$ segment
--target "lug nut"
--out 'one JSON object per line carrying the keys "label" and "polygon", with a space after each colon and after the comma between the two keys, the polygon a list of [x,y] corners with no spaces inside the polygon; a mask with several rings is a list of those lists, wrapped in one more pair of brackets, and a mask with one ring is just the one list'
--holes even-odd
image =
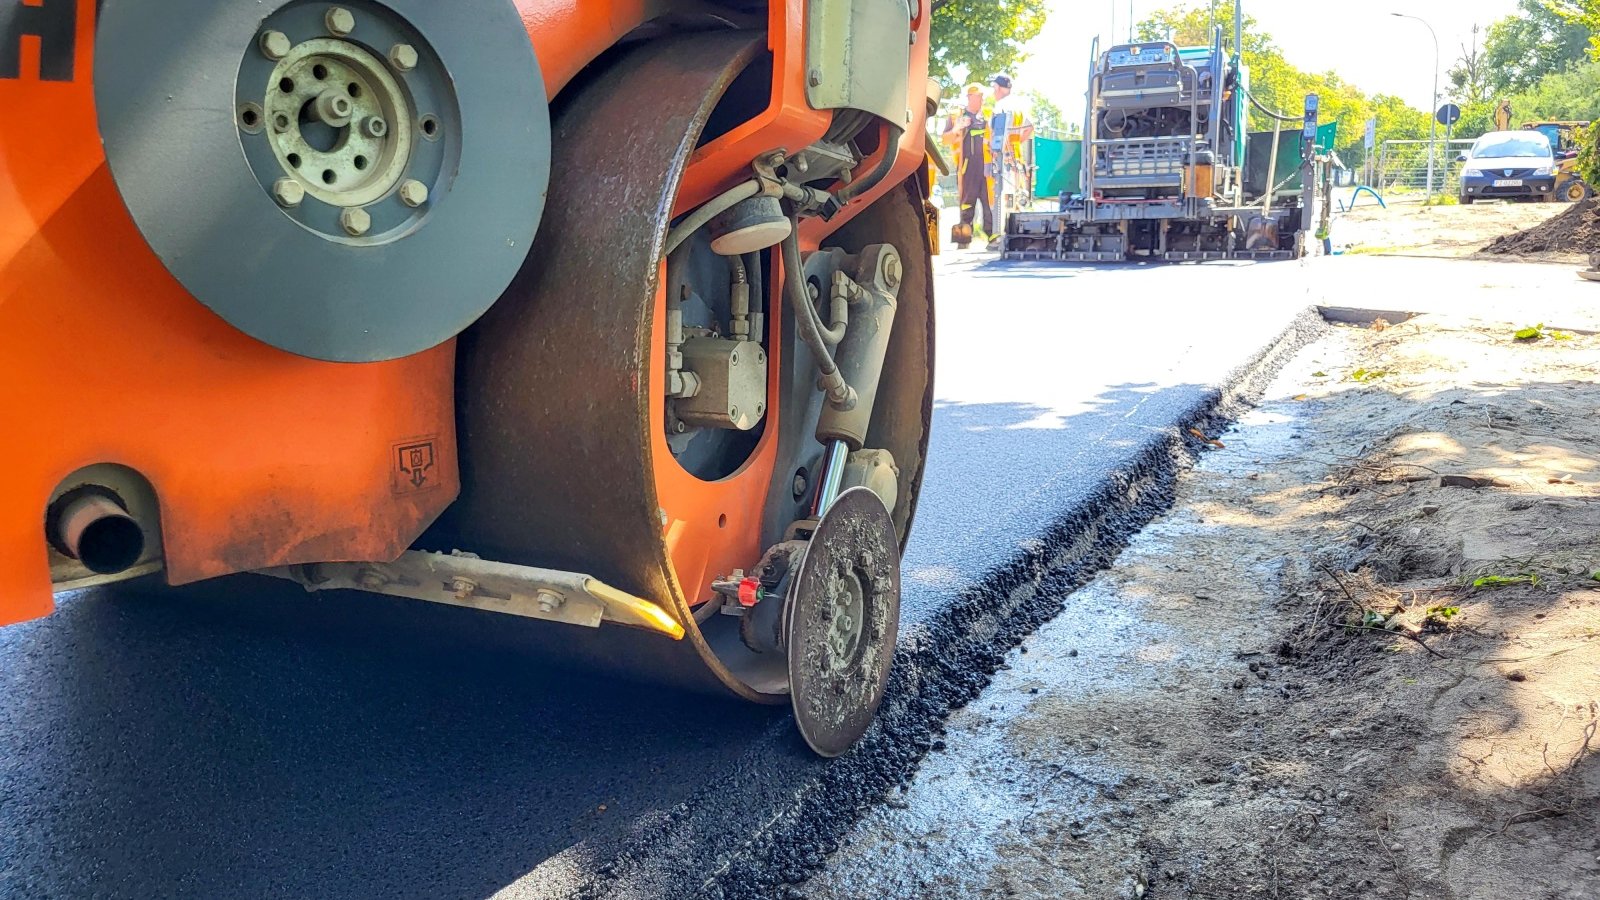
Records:
{"label": "lug nut", "polygon": [[386,121],[380,117],[375,116],[367,119],[363,124],[363,130],[366,135],[373,138],[383,138],[387,133],[388,127]]}
{"label": "lug nut", "polygon": [[296,179],[285,177],[277,180],[273,187],[272,194],[279,205],[285,208],[297,208],[304,199],[305,191],[303,186]]}
{"label": "lug nut", "polygon": [[356,208],[347,208],[340,214],[340,224],[347,234],[353,237],[358,237],[367,233],[371,226],[371,217],[364,209]]}
{"label": "lug nut", "polygon": [[269,30],[261,35],[259,45],[261,51],[269,60],[276,61],[283,59],[292,49],[292,43],[285,33],[274,30]]}
{"label": "lug nut", "polygon": [[344,37],[352,33],[356,26],[355,18],[350,11],[340,7],[334,7],[326,13],[325,22],[328,31],[335,36]]}
{"label": "lug nut", "polygon": [[400,185],[399,194],[400,198],[408,207],[415,208],[420,207],[428,201],[429,191],[428,186],[418,180],[408,179]]}
{"label": "lug nut", "polygon": [[410,72],[418,65],[419,59],[416,49],[412,45],[400,43],[393,46],[389,53],[389,59],[394,68],[402,72]]}

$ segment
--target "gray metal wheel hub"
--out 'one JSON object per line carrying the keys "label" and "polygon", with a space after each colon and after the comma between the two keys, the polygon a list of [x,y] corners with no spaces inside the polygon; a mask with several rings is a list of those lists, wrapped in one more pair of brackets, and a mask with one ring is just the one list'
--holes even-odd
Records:
{"label": "gray metal wheel hub", "polygon": [[95,92],[109,166],[136,225],[167,268],[190,293],[238,329],[280,349],[318,359],[357,363],[393,359],[427,350],[458,334],[492,305],[521,268],[539,224],[549,175],[550,137],[544,82],[524,25],[510,0],[476,4],[470,16],[434,0],[292,0],[272,8],[207,0],[105,0],[97,31]]}

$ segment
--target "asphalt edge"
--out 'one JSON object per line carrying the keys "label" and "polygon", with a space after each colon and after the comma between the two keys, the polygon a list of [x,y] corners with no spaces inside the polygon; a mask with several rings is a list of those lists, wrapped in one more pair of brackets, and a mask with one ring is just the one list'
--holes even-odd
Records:
{"label": "asphalt edge", "polygon": [[[729,833],[724,796],[707,791],[705,803],[691,802],[637,825],[631,847],[596,868],[573,897],[692,896],[730,900],[804,894],[798,885],[818,870],[865,813],[914,776],[950,714],[978,697],[1011,650],[1066,608],[1070,594],[1107,568],[1139,530],[1172,507],[1178,478],[1210,445],[1194,433],[1215,438],[1254,404],[1289,358],[1332,326],[1313,305],[1300,313],[1276,338],[1183,413],[1175,424],[1156,432],[1129,465],[1109,477],[1087,500],[1065,511],[1014,559],[990,571],[914,632],[901,637],[888,692],[873,729],[845,757],[803,765],[801,783],[762,784],[760,759],[746,759],[727,777],[747,779],[757,794],[745,808],[779,810],[744,834]],[[793,730],[787,717],[773,727]]]}

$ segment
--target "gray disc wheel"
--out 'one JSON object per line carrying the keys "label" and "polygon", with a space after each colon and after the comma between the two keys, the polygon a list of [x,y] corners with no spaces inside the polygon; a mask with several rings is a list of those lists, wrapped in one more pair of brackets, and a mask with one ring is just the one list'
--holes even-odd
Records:
{"label": "gray disc wheel", "polygon": [[166,267],[192,295],[238,329],[279,349],[322,360],[362,362],[400,358],[437,346],[471,324],[499,297],[524,262],[539,222],[549,173],[549,125],[544,83],[526,29],[510,0],[474,3],[470,14],[435,0],[227,3],[210,0],[105,0],[96,29],[95,94],[101,133],[111,171],[136,226]]}
{"label": "gray disc wheel", "polygon": [[895,648],[899,618],[900,581],[898,540],[890,515],[878,495],[863,487],[843,492],[822,519],[807,548],[797,577],[793,580],[787,613],[786,646],[792,705],[800,732],[810,748],[823,757],[839,756],[865,733],[882,701]]}

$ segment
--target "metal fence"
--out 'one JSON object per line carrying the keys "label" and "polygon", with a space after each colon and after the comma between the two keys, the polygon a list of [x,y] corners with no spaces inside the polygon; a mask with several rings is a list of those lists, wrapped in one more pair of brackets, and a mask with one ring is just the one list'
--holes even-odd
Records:
{"label": "metal fence", "polygon": [[[1430,142],[1426,140],[1389,140],[1382,143],[1377,153],[1369,156],[1367,183],[1385,194],[1414,192],[1427,193]],[[1434,172],[1433,189],[1436,194],[1459,193],[1461,164],[1455,160],[1458,155],[1472,146],[1473,140],[1439,138],[1434,151]]]}

